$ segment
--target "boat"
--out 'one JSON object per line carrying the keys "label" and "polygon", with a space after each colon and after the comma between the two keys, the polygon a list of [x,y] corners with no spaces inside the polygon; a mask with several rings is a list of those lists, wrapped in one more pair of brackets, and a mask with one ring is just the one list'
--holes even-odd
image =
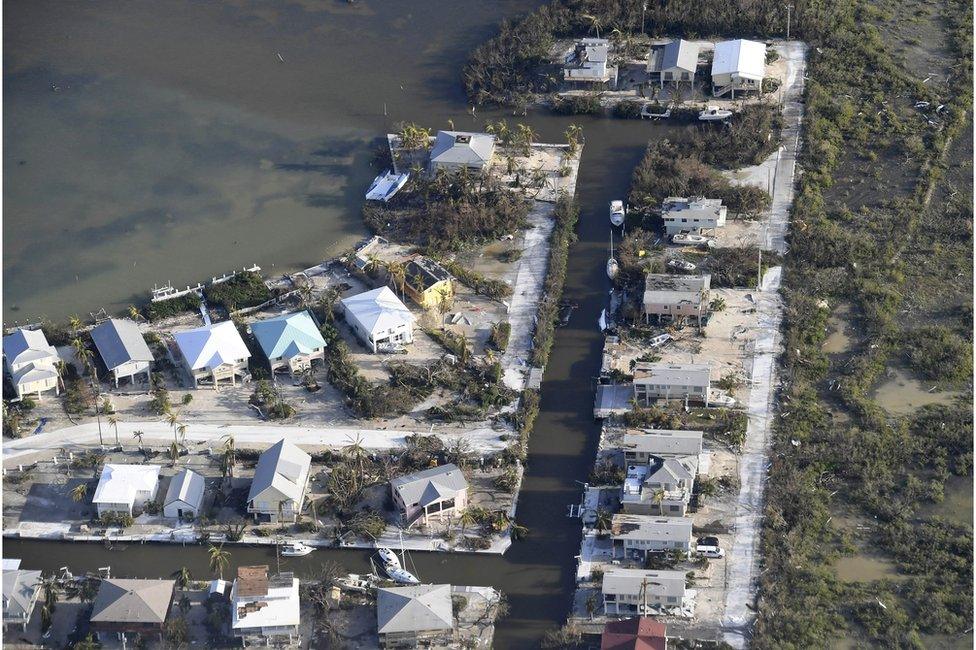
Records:
{"label": "boat", "polygon": [[699,120],[704,121],[722,121],[728,119],[732,116],[732,111],[727,109],[721,109],[715,106],[709,106],[699,114]]}
{"label": "boat", "polygon": [[672,242],[676,244],[693,244],[698,245],[705,244],[710,240],[706,237],[698,234],[688,233],[679,233],[672,236]]}
{"label": "boat", "polygon": [[387,170],[376,177],[366,192],[366,200],[380,200],[387,203],[406,183],[409,178],[409,173],[396,174],[393,170]]}
{"label": "boat", "polygon": [[378,554],[384,567],[388,572],[390,568],[401,569],[401,564],[399,559],[396,555],[395,552],[388,548],[380,547],[378,550]]}
{"label": "boat", "polygon": [[373,574],[349,574],[345,577],[336,578],[336,584],[343,590],[360,593],[368,593],[376,583],[378,577]]}
{"label": "boat", "polygon": [[315,548],[299,541],[295,541],[282,546],[281,551],[281,556],[292,557],[300,557],[305,556],[313,552]]}
{"label": "boat", "polygon": [[625,220],[626,212],[623,201],[615,200],[610,202],[610,220],[611,224],[618,227],[623,225]]}
{"label": "boat", "polygon": [[614,279],[617,275],[619,271],[619,267],[618,263],[613,256],[612,237],[612,233],[611,231],[610,244],[610,256],[607,262],[606,269],[607,274],[610,279]]}
{"label": "boat", "polygon": [[693,271],[697,268],[695,264],[678,258],[673,258],[668,260],[667,265],[668,267],[680,270],[687,271]]}
{"label": "boat", "polygon": [[394,568],[389,566],[384,569],[390,579],[398,583],[403,584],[415,585],[420,584],[420,580],[408,571],[398,566]]}
{"label": "boat", "polygon": [[660,107],[649,102],[642,105],[640,115],[641,119],[666,119],[670,117],[671,113],[671,109],[670,105],[663,113],[658,113],[652,112],[652,108],[656,108],[660,111]]}

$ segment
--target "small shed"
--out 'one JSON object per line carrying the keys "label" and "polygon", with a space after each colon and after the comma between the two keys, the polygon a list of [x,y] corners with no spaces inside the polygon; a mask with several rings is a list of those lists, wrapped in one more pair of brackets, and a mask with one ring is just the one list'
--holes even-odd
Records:
{"label": "small shed", "polygon": [[163,513],[165,517],[182,519],[188,516],[197,517],[202,505],[205,483],[203,477],[188,469],[183,469],[171,479],[166,495],[163,508]]}

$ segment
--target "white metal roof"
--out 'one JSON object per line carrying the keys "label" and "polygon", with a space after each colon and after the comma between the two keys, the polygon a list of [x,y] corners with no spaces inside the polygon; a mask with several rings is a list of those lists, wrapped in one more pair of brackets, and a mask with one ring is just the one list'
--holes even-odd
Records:
{"label": "white metal roof", "polygon": [[634,451],[660,455],[693,455],[701,453],[703,435],[703,431],[663,430],[645,430],[645,431],[625,433],[620,447],[624,451]]}
{"label": "white metal roof", "polygon": [[3,353],[7,360],[8,364],[12,366],[29,362],[48,361],[52,364],[58,360],[57,350],[49,344],[44,334],[40,329],[36,330],[19,329],[2,339]]}
{"label": "white metal roof", "polygon": [[635,382],[666,385],[703,386],[710,386],[710,367],[705,364],[677,364],[638,362],[635,367]]}
{"label": "white metal roof", "polygon": [[457,131],[438,131],[435,143],[431,152],[431,162],[436,163],[475,165],[482,165],[491,159],[495,146],[495,136],[489,134]]}
{"label": "white metal roof", "polygon": [[711,75],[731,74],[745,79],[762,80],[765,76],[765,61],[766,49],[763,43],[741,39],[720,42],[715,45]]}
{"label": "white metal roof", "polygon": [[283,498],[298,502],[302,497],[303,490],[306,485],[311,463],[311,456],[294,445],[282,439],[260,455],[252,481],[247,501],[251,501],[270,488],[274,488]]}
{"label": "white metal roof", "polygon": [[202,476],[188,469],[184,468],[171,479],[165,498],[164,505],[168,505],[175,502],[180,501],[189,505],[195,509],[199,508],[203,498],[205,482]]}
{"label": "white metal roof", "polygon": [[614,539],[624,539],[658,541],[677,541],[690,543],[693,529],[692,519],[680,517],[665,517],[653,515],[643,515],[619,513],[612,517],[612,533]]}
{"label": "white metal roof", "polygon": [[646,583],[647,593],[664,596],[683,597],[686,586],[686,577],[684,572],[669,570],[652,570],[630,569],[611,567],[603,574],[602,591],[606,594],[638,594]]}
{"label": "white metal roof", "polygon": [[359,322],[364,329],[372,334],[381,333],[405,324],[411,326],[416,319],[410,311],[399,299],[389,287],[384,286],[380,288],[369,291],[345,298],[341,301],[347,315]]}
{"label": "white metal roof", "polygon": [[158,480],[160,466],[149,465],[107,464],[102,467],[101,475],[92,502],[96,504],[100,503],[115,504],[132,504],[134,500],[136,491],[152,491]]}
{"label": "white metal roof", "polygon": [[[260,596],[241,596],[237,595],[238,580],[235,580],[231,595],[232,603],[232,629],[240,631],[255,630],[266,627],[287,627],[300,625],[299,579],[293,577],[287,586],[279,586],[273,581],[269,583],[268,593]],[[260,604],[259,606],[244,608],[250,603]]]}
{"label": "white metal roof", "polygon": [[180,351],[193,370],[205,369],[212,370],[224,364],[235,363],[251,356],[233,321],[225,321],[216,324],[176,333],[174,337]]}

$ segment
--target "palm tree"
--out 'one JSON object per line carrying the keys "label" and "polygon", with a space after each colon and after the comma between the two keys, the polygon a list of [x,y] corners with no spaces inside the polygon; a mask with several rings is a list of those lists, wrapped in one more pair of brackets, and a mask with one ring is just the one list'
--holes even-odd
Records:
{"label": "palm tree", "polygon": [[174,443],[179,443],[178,434],[183,433],[185,434],[186,426],[180,421],[178,412],[176,413],[171,412],[164,415],[164,420],[173,428],[174,434]]}
{"label": "palm tree", "polygon": [[71,646],[73,650],[99,650],[102,646],[94,637],[93,633],[89,632],[85,638]]}
{"label": "palm tree", "polygon": [[76,337],[83,324],[77,315],[73,315],[68,319],[68,324],[74,333]]}
{"label": "palm tree", "polygon": [[192,607],[192,604],[189,598],[184,594],[177,603],[178,608],[185,617],[189,612]]}
{"label": "palm tree", "polygon": [[368,455],[365,449],[362,445],[362,437],[357,433],[356,439],[349,437],[350,443],[342,448],[342,453],[347,456],[357,469],[360,480],[365,474],[365,463]]}
{"label": "palm tree", "polygon": [[169,451],[172,461],[172,466],[175,467],[179,458],[179,447],[177,443],[173,442],[170,446]]}
{"label": "palm tree", "polygon": [[134,305],[130,304],[127,309],[129,316],[132,320],[136,320],[143,319],[144,317],[137,307]]}
{"label": "palm tree", "polygon": [[88,487],[87,483],[80,483],[71,490],[71,497],[73,501],[77,502],[81,502],[86,498],[88,491]]}
{"label": "palm tree", "polygon": [[116,444],[117,446],[121,447],[118,429],[119,419],[117,414],[112,413],[107,419],[108,423],[113,426],[115,432]]}
{"label": "palm tree", "polygon": [[598,39],[600,36],[599,31],[602,26],[602,20],[599,16],[588,14],[584,14],[580,17],[589,22],[590,29],[595,31]]}
{"label": "palm tree", "polygon": [[44,593],[43,597],[42,618],[42,631],[46,631],[50,627],[52,620],[59,598],[59,588],[53,575],[43,579],[43,589]]}
{"label": "palm tree", "polygon": [[404,294],[405,280],[405,267],[402,263],[394,261],[387,264],[387,269],[392,283],[395,289],[399,289],[401,300],[405,300]]}
{"label": "palm tree", "polygon": [[233,477],[233,469],[236,463],[236,457],[235,440],[232,434],[223,435],[224,444],[222,450],[221,464],[222,474],[224,478]]}
{"label": "palm tree", "polygon": [[659,511],[659,515],[663,516],[663,502],[665,495],[665,491],[663,488],[659,488],[653,491],[651,499],[652,503],[658,505]]}
{"label": "palm tree", "polygon": [[606,509],[601,508],[597,510],[596,515],[595,525],[599,533],[601,533],[611,529],[612,525],[612,514]]}
{"label": "palm tree", "polygon": [[191,573],[184,565],[175,573],[177,586],[182,590],[185,590],[191,581],[192,577]]}
{"label": "palm tree", "polygon": [[143,447],[143,441],[144,431],[138,430],[133,432],[132,437],[138,441],[139,450],[142,451]]}
{"label": "palm tree", "polygon": [[463,538],[467,527],[477,524],[478,520],[477,513],[473,508],[469,507],[462,512],[459,518],[459,523],[461,527],[461,535]]}
{"label": "palm tree", "polygon": [[223,543],[219,548],[211,544],[208,551],[209,555],[209,564],[210,570],[216,574],[222,580],[223,571],[228,567],[230,558],[230,552],[223,549]]}
{"label": "palm tree", "polygon": [[572,124],[566,129],[565,136],[569,145],[569,153],[574,156],[578,151],[580,142],[582,139],[582,127],[576,124]]}

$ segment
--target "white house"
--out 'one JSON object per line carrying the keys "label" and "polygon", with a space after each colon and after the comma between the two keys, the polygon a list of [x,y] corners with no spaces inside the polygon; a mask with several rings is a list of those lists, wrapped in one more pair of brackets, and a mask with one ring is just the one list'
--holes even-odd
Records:
{"label": "white house", "polygon": [[682,517],[668,517],[621,513],[617,513],[612,518],[611,534],[613,542],[613,552],[616,557],[628,557],[642,559],[649,553],[680,552],[689,553],[692,548],[693,540],[692,536],[693,526],[691,519]]}
{"label": "white house", "polygon": [[429,170],[433,173],[439,170],[454,172],[466,169],[479,172],[486,169],[490,165],[495,149],[495,136],[484,133],[453,131],[438,131],[435,142],[431,150]]}
{"label": "white house", "polygon": [[634,371],[634,397],[639,404],[648,405],[658,399],[670,400],[675,399],[687,400],[708,405],[710,385],[710,367],[705,364],[684,364],[637,362]]}
{"label": "white house", "polygon": [[19,329],[3,338],[3,353],[6,370],[17,393],[18,399],[22,399],[25,395],[36,393],[39,399],[41,393],[52,389],[59,395],[60,378],[56,365],[59,359],[56,349],[48,343],[44,333],[40,330]]}
{"label": "white house", "polygon": [[202,476],[188,469],[184,468],[171,479],[163,504],[163,516],[170,518],[198,517],[201,508],[205,491],[205,482]]}
{"label": "white house", "polygon": [[261,640],[262,645],[275,645],[288,639],[287,646],[300,641],[300,581],[291,573],[282,573],[275,576],[269,576],[267,565],[239,567],[231,591],[231,629],[234,636],[241,639],[245,646],[249,640]]}
{"label": "white house", "polygon": [[727,214],[727,207],[723,205],[721,199],[710,199],[702,197],[666,197],[662,205],[661,211],[665,226],[666,234],[670,236],[679,233],[692,233],[699,234],[703,231],[712,231],[726,224]]}
{"label": "white house", "polygon": [[236,386],[236,376],[246,376],[250,353],[232,320],[223,322],[176,333],[174,335],[182,365],[192,378],[195,388],[202,379],[211,379],[216,387],[221,380],[229,379]]}
{"label": "white house", "polygon": [[3,559],[3,582],[2,592],[3,618],[2,622],[4,631],[11,625],[19,625],[22,631],[26,631],[36,604],[43,583],[41,571],[20,570],[20,559]]}
{"label": "white house", "polygon": [[92,340],[107,369],[112,372],[116,388],[123,377],[134,381],[134,376],[145,373],[147,383],[150,379],[151,367],[154,358],[136,323],[130,320],[110,319],[95,327],[91,332]]}
{"label": "white house", "polygon": [[108,512],[117,512],[132,515],[135,508],[143,507],[146,502],[155,499],[158,489],[160,466],[150,465],[104,464],[92,502],[96,507],[99,515]]}
{"label": "white house", "polygon": [[761,91],[763,80],[765,76],[766,48],[763,43],[740,39],[720,42],[715,45],[711,74],[714,97],[719,97],[731,92],[731,98],[735,100],[735,91]]}
{"label": "white house", "polygon": [[643,300],[645,321],[649,321],[652,315],[662,322],[670,322],[682,320],[686,318],[696,318],[699,324],[708,313],[710,289],[710,275],[692,276],[664,274],[646,274]]}
{"label": "white house", "polygon": [[660,613],[663,611],[681,607],[687,598],[686,577],[685,572],[670,570],[646,570],[611,567],[603,574],[602,591],[604,602],[604,610],[607,615]]}
{"label": "white house", "polygon": [[345,298],[340,301],[346,320],[360,340],[375,352],[382,347],[399,347],[413,342],[413,331],[416,318],[388,286],[376,289]]}
{"label": "white house", "polygon": [[272,372],[284,368],[294,375],[309,368],[315,360],[324,360],[326,343],[308,311],[301,311],[268,319],[251,324],[251,331],[269,362]]}
{"label": "white house", "polygon": [[296,522],[303,506],[308,484],[311,462],[311,456],[294,445],[282,439],[260,455],[251,484],[247,500],[247,512],[253,515],[256,521],[278,522],[283,521]]}
{"label": "white house", "polygon": [[616,67],[608,65],[610,45],[608,40],[597,38],[585,38],[576,42],[574,46],[565,54],[563,69],[565,82],[581,82],[588,85],[604,85],[608,84],[612,87],[616,86],[618,71]]}
{"label": "white house", "polygon": [[627,472],[622,491],[621,503],[624,513],[676,517],[685,517],[690,500],[698,470],[698,455],[677,457],[661,457],[653,456],[645,463],[635,463],[627,465]]}
{"label": "white house", "polygon": [[682,39],[676,39],[662,47],[653,48],[648,59],[647,73],[658,76],[661,88],[666,82],[675,84],[682,81],[689,82],[693,81],[697,70],[700,46],[697,42],[686,41]]}
{"label": "white house", "polygon": [[681,430],[653,430],[649,429],[644,431],[628,430],[623,437],[620,448],[624,452],[625,462],[629,464],[649,463],[651,456],[665,457],[697,456],[702,453],[703,445],[703,431]]}

